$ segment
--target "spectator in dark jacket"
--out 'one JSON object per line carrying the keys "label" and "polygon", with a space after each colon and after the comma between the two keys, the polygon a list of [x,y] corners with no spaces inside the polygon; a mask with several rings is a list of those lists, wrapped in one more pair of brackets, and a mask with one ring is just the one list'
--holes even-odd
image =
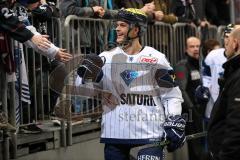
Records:
{"label": "spectator in dark jacket", "polygon": [[224,78],[221,82],[220,85],[222,89],[212,111],[210,121],[209,123],[208,136],[209,147],[212,154],[214,160],[236,160],[240,159],[240,153],[239,155],[240,147],[240,90],[239,85],[240,87],[240,28],[236,28],[230,33],[228,41],[226,47],[226,55],[228,60],[223,66],[225,70],[224,74]]}
{"label": "spectator in dark jacket", "polygon": [[31,40],[34,44],[39,45],[40,45],[43,47],[48,48],[49,46],[48,44],[50,43],[44,35],[35,35],[30,31],[26,28],[24,24],[18,20],[18,17],[16,17],[11,9],[12,5],[15,2],[10,0],[8,1],[0,2],[0,10],[3,12],[0,12],[0,31],[8,33],[11,37],[20,42],[25,42],[29,40]]}
{"label": "spectator in dark jacket", "polygon": [[[199,38],[195,37],[189,37],[186,42],[186,59],[180,61],[175,67],[176,77],[176,81],[179,85],[180,89],[181,89],[184,100],[183,107],[183,114],[185,114],[187,119],[186,118],[187,123],[185,131],[186,130],[187,135],[196,133],[201,132],[203,131],[202,124],[202,117],[204,109],[195,99],[194,96],[195,91],[198,85],[200,85],[200,69],[199,64],[200,46],[200,42]],[[200,160],[204,150],[203,145],[200,138],[197,139],[195,139],[187,141],[189,153],[189,159],[192,160]]]}

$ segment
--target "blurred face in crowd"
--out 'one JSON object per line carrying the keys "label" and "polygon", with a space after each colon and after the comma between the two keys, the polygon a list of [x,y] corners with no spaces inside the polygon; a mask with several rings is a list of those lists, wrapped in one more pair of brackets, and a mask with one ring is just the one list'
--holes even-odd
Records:
{"label": "blurred face in crowd", "polygon": [[229,35],[231,33],[226,33],[224,36],[224,48],[226,48],[227,47]]}
{"label": "blurred face in crowd", "polygon": [[[237,51],[238,51],[239,45],[239,38],[237,32],[236,34],[236,30],[232,30],[234,31],[230,33],[228,39],[225,50],[225,53],[228,59],[234,56]],[[239,28],[238,31],[240,31]]]}
{"label": "blurred face in crowd", "polygon": [[194,37],[191,37],[187,39],[186,44],[186,51],[189,56],[195,59],[199,59],[200,49],[200,40],[198,38]]}
{"label": "blurred face in crowd", "polygon": [[41,2],[39,0],[38,2],[26,5],[28,6],[26,7],[30,10],[33,10],[37,8],[37,7],[41,5]]}
{"label": "blurred face in crowd", "polygon": [[116,28],[117,38],[116,42],[120,44],[127,40],[127,37],[132,38],[137,36],[139,30],[138,27],[133,27],[129,32],[130,25],[127,23],[123,21],[117,21],[116,24]]}
{"label": "blurred face in crowd", "polygon": [[17,0],[9,0],[7,1],[6,2],[7,6],[10,8],[12,8],[16,1]]}

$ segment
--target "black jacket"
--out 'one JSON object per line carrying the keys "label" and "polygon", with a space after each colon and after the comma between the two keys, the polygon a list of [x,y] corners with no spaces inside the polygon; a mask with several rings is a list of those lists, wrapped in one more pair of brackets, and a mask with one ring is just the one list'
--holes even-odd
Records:
{"label": "black jacket", "polygon": [[222,84],[223,88],[213,108],[211,115],[208,132],[208,141],[210,150],[213,154],[214,160],[240,160],[240,55],[237,55],[226,62],[223,66],[225,70],[224,76],[225,82]]}
{"label": "black jacket", "polygon": [[18,41],[23,43],[24,42],[31,39],[33,37],[33,33],[27,29],[23,23],[19,21],[17,16],[15,16],[12,10],[8,8],[7,7],[4,3],[0,3],[0,32],[4,32],[9,34],[12,38]]}
{"label": "black jacket", "polygon": [[184,109],[188,109],[193,107],[197,104],[195,100],[194,93],[195,95],[195,90],[200,83],[199,61],[193,58],[192,58],[186,54],[187,56],[187,58],[183,60],[182,60],[176,65],[174,69],[176,73],[176,80],[182,92],[184,100],[183,107]]}

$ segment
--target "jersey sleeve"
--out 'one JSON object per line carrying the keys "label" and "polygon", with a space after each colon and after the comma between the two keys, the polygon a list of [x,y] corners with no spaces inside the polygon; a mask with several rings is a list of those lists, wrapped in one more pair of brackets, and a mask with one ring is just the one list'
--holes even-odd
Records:
{"label": "jersey sleeve", "polygon": [[176,85],[175,80],[175,75],[173,69],[167,59],[166,59],[164,55],[161,59],[160,66],[164,66],[164,68],[160,70],[162,70],[162,71],[166,70],[163,74],[155,76],[155,78],[157,81],[161,81],[162,82],[158,84],[160,91],[160,99],[165,109],[165,114],[166,116],[171,115],[181,115],[182,109],[181,103],[183,102],[182,94],[178,86]]}
{"label": "jersey sleeve", "polygon": [[[55,59],[54,58],[59,50],[58,46],[57,48],[53,43],[51,43],[49,48],[48,49],[42,48],[36,45],[32,42],[30,41],[28,41],[24,43],[27,46],[33,48],[33,50],[51,59]],[[31,26],[27,26],[28,29],[35,35],[39,35],[41,34],[37,32],[35,27]]]}

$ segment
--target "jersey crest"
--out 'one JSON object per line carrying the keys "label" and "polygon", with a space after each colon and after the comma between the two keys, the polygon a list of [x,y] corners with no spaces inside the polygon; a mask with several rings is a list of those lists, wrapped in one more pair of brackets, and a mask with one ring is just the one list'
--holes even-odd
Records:
{"label": "jersey crest", "polygon": [[138,72],[133,70],[126,70],[120,73],[120,74],[126,85],[129,86],[131,82],[139,76]]}

